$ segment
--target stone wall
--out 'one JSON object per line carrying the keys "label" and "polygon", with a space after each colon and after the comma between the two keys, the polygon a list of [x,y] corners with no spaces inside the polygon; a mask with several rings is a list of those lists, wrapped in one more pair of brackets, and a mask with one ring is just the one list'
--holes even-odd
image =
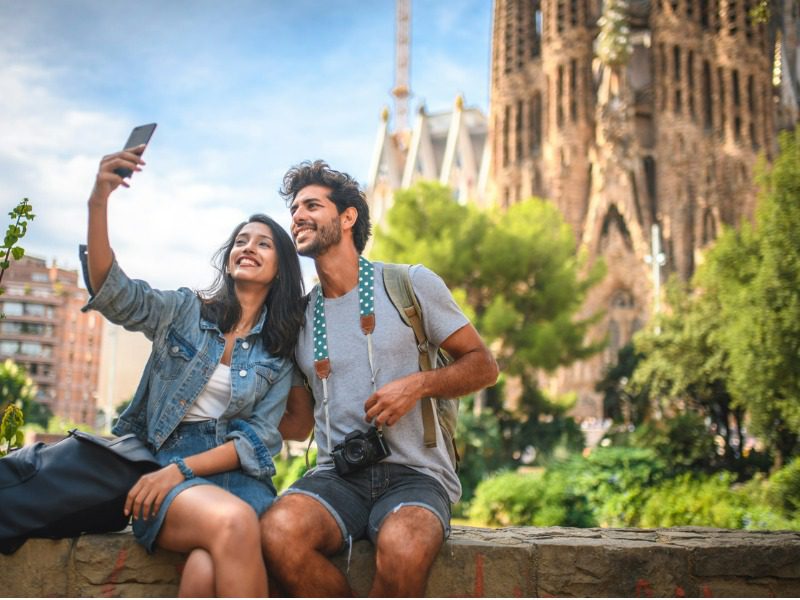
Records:
{"label": "stone wall", "polygon": [[[491,529],[456,527],[433,567],[427,591],[428,597],[534,597],[538,596],[619,597],[705,597],[800,596],[800,532],[748,532],[702,528],[640,529],[509,528]],[[30,540],[12,556],[0,556],[0,571],[3,584],[0,597],[174,597],[184,557],[178,554],[160,551],[148,556],[127,532],[117,534],[91,535],[65,540]],[[372,547],[367,541],[354,544],[348,575],[357,595],[366,595],[374,570]],[[347,571],[346,555],[340,555],[336,563]]]}

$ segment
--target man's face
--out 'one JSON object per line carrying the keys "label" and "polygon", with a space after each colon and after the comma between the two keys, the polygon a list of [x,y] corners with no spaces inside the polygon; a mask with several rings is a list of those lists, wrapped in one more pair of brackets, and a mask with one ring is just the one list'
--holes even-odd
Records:
{"label": "man's face", "polygon": [[299,255],[315,258],[323,254],[331,247],[339,243],[342,238],[342,230],[339,213],[334,202],[329,199],[330,188],[318,185],[309,185],[300,190],[290,206],[292,221],[291,232]]}

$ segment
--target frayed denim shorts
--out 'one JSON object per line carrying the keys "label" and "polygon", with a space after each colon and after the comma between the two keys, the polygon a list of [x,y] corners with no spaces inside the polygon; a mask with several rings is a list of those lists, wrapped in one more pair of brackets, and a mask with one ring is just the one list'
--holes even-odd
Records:
{"label": "frayed denim shorts", "polygon": [[[237,469],[203,477],[197,477],[183,481],[170,490],[155,517],[133,520],[133,532],[138,542],[143,545],[148,552],[153,552],[154,546],[167,512],[173,500],[181,491],[197,485],[215,485],[232,493],[249,504],[260,517],[276,498],[276,491],[271,482],[261,481],[244,473],[241,469]],[[188,457],[214,448],[219,445],[216,440],[216,420],[181,423],[164,443],[155,456],[158,462],[165,467],[173,457]]]}
{"label": "frayed denim shorts", "polygon": [[339,526],[343,540],[343,547],[359,539],[368,538],[374,543],[385,519],[393,512],[404,506],[417,506],[428,510],[438,518],[441,524],[444,537],[449,536],[451,515],[449,498],[443,486],[432,477],[403,465],[380,462],[353,473],[341,476],[332,468],[317,468],[307,473],[288,488],[283,495],[302,494],[313,498],[322,504],[334,518]]}

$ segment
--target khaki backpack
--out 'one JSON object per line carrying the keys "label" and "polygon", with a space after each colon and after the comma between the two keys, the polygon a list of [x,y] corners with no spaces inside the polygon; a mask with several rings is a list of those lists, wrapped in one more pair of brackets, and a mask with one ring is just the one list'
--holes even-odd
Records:
{"label": "khaki backpack", "polygon": [[[420,370],[425,371],[445,366],[452,362],[452,358],[440,349],[432,359],[431,350],[425,331],[422,311],[412,285],[409,272],[410,264],[384,264],[383,269],[384,288],[404,323],[412,328],[417,342]],[[455,444],[455,436],[459,403],[458,398],[424,398],[421,403],[425,447],[431,448],[437,446],[435,426],[438,419],[447,452],[454,467],[457,471],[460,459]]]}

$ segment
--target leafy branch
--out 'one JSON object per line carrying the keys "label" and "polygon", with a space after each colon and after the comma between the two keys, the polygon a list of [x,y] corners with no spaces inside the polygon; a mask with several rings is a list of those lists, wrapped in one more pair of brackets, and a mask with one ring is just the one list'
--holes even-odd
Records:
{"label": "leafy branch", "polygon": [[[5,255],[0,263],[0,283],[5,272],[10,266],[10,257],[13,256],[14,260],[20,260],[24,255],[25,252],[23,247],[17,245],[18,241],[24,237],[27,232],[28,223],[35,218],[28,198],[23,198],[16,207],[15,207],[8,213],[12,220],[7,229],[2,247]],[[0,289],[0,294],[4,293],[1,287]]]}
{"label": "leafy branch", "polygon": [[[25,253],[24,249],[17,244],[27,233],[28,223],[35,218],[28,198],[24,198],[8,213],[12,220],[7,229],[0,252],[5,254],[0,262],[0,283],[4,274],[10,266],[10,258],[17,260],[21,259]],[[20,407],[11,402],[4,411],[0,423],[0,445],[6,442],[6,450],[0,449],[0,456],[7,454],[14,447],[21,447],[25,441],[21,428],[24,422],[23,412]],[[4,294],[4,289],[0,286],[0,295]],[[5,318],[4,314],[0,313],[0,318]]]}
{"label": "leafy branch", "polygon": [[[11,451],[12,447],[21,447],[24,442],[24,435],[21,428],[24,423],[23,410],[14,404],[9,404],[6,408],[0,421],[0,458]],[[5,451],[1,446],[4,442],[6,445]]]}

